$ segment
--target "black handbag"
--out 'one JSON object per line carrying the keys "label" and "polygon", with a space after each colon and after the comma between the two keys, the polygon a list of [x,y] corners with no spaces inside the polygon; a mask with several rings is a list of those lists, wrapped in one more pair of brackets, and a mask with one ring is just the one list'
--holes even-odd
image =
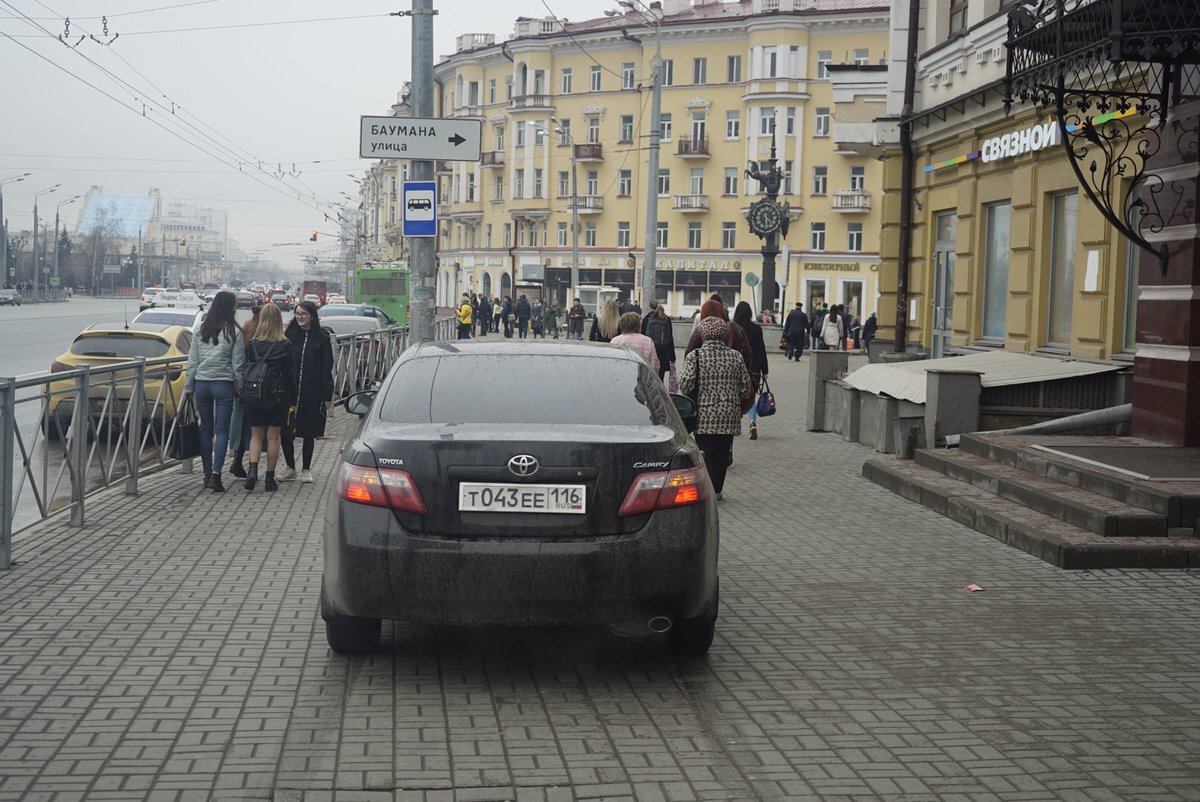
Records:
{"label": "black handbag", "polygon": [[168,455],[171,459],[178,460],[190,459],[199,456],[201,452],[201,447],[198,414],[192,397],[189,393],[181,401],[178,407],[173,431],[169,444]]}

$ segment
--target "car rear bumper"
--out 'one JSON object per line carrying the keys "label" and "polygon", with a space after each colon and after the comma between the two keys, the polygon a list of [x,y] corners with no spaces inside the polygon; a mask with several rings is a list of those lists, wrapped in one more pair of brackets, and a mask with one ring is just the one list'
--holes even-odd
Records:
{"label": "car rear bumper", "polygon": [[715,503],[655,513],[644,528],[631,535],[554,540],[505,538],[468,540],[413,534],[403,530],[390,510],[346,503],[334,497],[326,510],[324,585],[328,606],[335,614],[451,625],[620,625],[642,623],[653,617],[696,618],[710,609],[717,587],[718,526]]}

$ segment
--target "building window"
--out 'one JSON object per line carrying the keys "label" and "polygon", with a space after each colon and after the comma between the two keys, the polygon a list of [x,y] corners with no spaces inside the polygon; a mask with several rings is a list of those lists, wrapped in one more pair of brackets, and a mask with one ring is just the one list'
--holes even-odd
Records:
{"label": "building window", "polygon": [[526,141],[526,125],[522,124],[517,124],[515,127],[515,143],[517,147],[521,147],[525,145]]}
{"label": "building window", "polygon": [[800,48],[796,45],[791,45],[788,51],[788,77],[793,78],[797,78],[801,77],[800,72],[800,63],[799,59],[800,53]]}
{"label": "building window", "polygon": [[626,248],[630,247],[631,240],[630,235],[631,231],[629,222],[618,222],[617,227],[617,232],[616,243],[618,248]]}
{"label": "building window", "polygon": [[773,131],[775,123],[775,107],[764,107],[759,110],[760,131],[758,132],[762,135],[770,135]]}
{"label": "building window", "polygon": [[525,197],[524,193],[525,175],[525,168],[519,168],[515,170],[514,185],[514,193],[513,197],[517,199],[521,199]]}
{"label": "building window", "polygon": [[703,168],[690,168],[690,184],[689,189],[691,195],[700,195],[704,194],[703,177]]}
{"label": "building window", "polygon": [[598,65],[592,65],[590,71],[590,91],[595,92],[601,91],[601,67]]}
{"label": "building window", "polygon": [[503,228],[504,246],[507,247],[512,240],[512,223],[504,223]]}
{"label": "building window", "polygon": [[487,224],[485,227],[485,248],[492,248],[492,240],[493,228],[492,224]]}
{"label": "building window", "polygon": [[627,197],[631,195],[632,187],[632,171],[628,169],[624,169],[619,172],[618,181],[618,196]]}
{"label": "building window", "polygon": [[1001,340],[1005,338],[1010,231],[1011,225],[1011,202],[986,205],[985,224],[984,287],[983,336]]}
{"label": "building window", "polygon": [[584,245],[587,247],[595,247],[597,243],[597,229],[596,222],[590,221],[585,223],[584,234]]}
{"label": "building window", "polygon": [[533,198],[540,198],[544,197],[543,188],[543,168],[534,168],[534,175]]}
{"label": "building window", "polygon": [[473,203],[476,199],[476,175],[472,172],[468,172],[466,175],[466,200]]}
{"label": "building window", "polygon": [[683,302],[686,307],[698,307],[703,303],[705,290],[697,288],[688,288],[683,290]]}
{"label": "building window", "polygon": [[657,223],[656,238],[657,247],[662,248],[668,247],[668,223],[661,221]]}
{"label": "building window", "polygon": [[559,222],[557,225],[557,245],[560,247],[567,247],[568,229],[568,224],[565,222]]}
{"label": "building window", "polygon": [[495,150],[503,152],[505,145],[505,128],[502,124],[494,127],[495,139]]}
{"label": "building window", "polygon": [[1078,195],[1074,192],[1054,195],[1051,238],[1050,293],[1047,327],[1049,344],[1069,347],[1071,342],[1073,304],[1075,296],[1075,256],[1078,240],[1076,235],[1077,227]]}
{"label": "building window", "polygon": [[967,25],[967,16],[969,0],[950,0],[949,11],[949,36],[956,36],[965,32]]}
{"label": "building window", "polygon": [[869,49],[854,49],[854,65],[863,66],[869,64]]}
{"label": "building window", "polygon": [[673,128],[672,127],[672,115],[669,113],[662,113],[660,116],[660,140],[665,141],[671,140]]}
{"label": "building window", "polygon": [[862,192],[865,188],[865,166],[850,166],[850,190],[856,192]]}
{"label": "building window", "polygon": [[832,51],[828,50],[822,50],[817,52],[817,78],[822,79],[830,78],[829,67],[832,62]]}
{"label": "building window", "polygon": [[773,46],[763,47],[763,77],[770,78],[777,77],[779,74],[778,70],[779,66],[779,56],[777,47]]}
{"label": "building window", "polygon": [[862,223],[849,223],[847,231],[847,250],[853,252],[858,252],[862,250],[863,232],[863,227]]}
{"label": "building window", "polygon": [[599,116],[592,116],[588,118],[587,143],[599,143],[600,124],[600,120]]}
{"label": "building window", "polygon": [[569,68],[563,68],[561,74],[561,94],[568,95],[572,93],[572,70]]}
{"label": "building window", "polygon": [[585,189],[585,194],[592,196],[598,195],[598,172],[594,170],[587,171]]}
{"label": "building window", "polygon": [[830,110],[826,107],[818,107],[815,109],[814,122],[814,136],[819,137],[828,137],[830,130]]}
{"label": "building window", "polygon": [[737,195],[738,189],[738,181],[739,173],[738,168],[732,167],[728,167],[724,169],[723,195]]}
{"label": "building window", "polygon": [[662,84],[664,86],[673,86],[673,59],[664,59],[662,62],[662,75],[663,79]]}
{"label": "building window", "polygon": [[783,164],[784,177],[782,192],[783,194],[788,195],[793,194],[792,184],[793,168],[793,161],[787,160]]}
{"label": "building window", "polygon": [[558,178],[557,182],[558,188],[557,197],[562,198],[567,197],[570,193],[569,175],[567,171],[560,171],[558,174]]}
{"label": "building window", "polygon": [[822,196],[827,194],[827,174],[828,168],[825,166],[814,166],[813,171],[812,194]]}
{"label": "building window", "polygon": [[736,223],[732,222],[722,222],[722,248],[726,250],[733,250],[736,246]]}
{"label": "building window", "polygon": [[815,222],[810,224],[810,249],[813,251],[825,251],[825,224],[822,222]]}
{"label": "building window", "polygon": [[738,139],[740,136],[740,112],[736,110],[726,112],[726,118],[725,137],[728,139]]}
{"label": "building window", "polygon": [[496,79],[490,79],[488,85],[488,103],[493,105],[496,101]]}
{"label": "building window", "polygon": [[494,192],[493,199],[497,201],[504,201],[504,179],[503,175],[496,175],[494,182]]}
{"label": "building window", "polygon": [[706,84],[707,59],[703,57],[693,59],[693,84],[700,85]]}
{"label": "building window", "polygon": [[622,63],[622,89],[630,89],[634,88],[635,76],[635,63]]}
{"label": "building window", "polygon": [[738,55],[727,56],[727,83],[741,83],[742,56]]}
{"label": "building window", "polygon": [[559,145],[567,145],[571,140],[571,122],[569,118],[564,118],[559,121],[558,129],[559,133]]}
{"label": "building window", "polygon": [[633,115],[623,115],[620,117],[619,136],[620,142],[625,143],[633,142],[633,135],[634,119]]}
{"label": "building window", "polygon": [[670,195],[670,172],[669,168],[660,168],[657,179],[657,193],[659,197],[665,197]]}
{"label": "building window", "polygon": [[701,249],[701,223],[697,222],[689,222],[687,234],[687,247],[690,249]]}
{"label": "building window", "polygon": [[514,90],[513,77],[509,75],[505,77],[506,95],[506,100],[512,100]]}
{"label": "building window", "polygon": [[787,107],[785,111],[785,131],[786,135],[793,135],[796,133],[795,128],[796,113],[797,111],[796,107]]}

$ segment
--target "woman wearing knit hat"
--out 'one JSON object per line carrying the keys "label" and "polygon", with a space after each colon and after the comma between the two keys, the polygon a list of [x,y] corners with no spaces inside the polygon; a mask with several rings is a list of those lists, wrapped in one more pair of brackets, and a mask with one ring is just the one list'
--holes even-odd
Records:
{"label": "woman wearing knit hat", "polygon": [[723,340],[728,336],[730,324],[716,315],[702,318],[698,328],[703,345],[685,356],[679,379],[681,391],[697,400],[698,412],[695,433],[697,443],[704,455],[705,463],[719,501],[723,496],[723,487],[730,460],[733,438],[741,433],[741,399],[750,392],[751,382],[749,372],[741,355],[726,345]]}

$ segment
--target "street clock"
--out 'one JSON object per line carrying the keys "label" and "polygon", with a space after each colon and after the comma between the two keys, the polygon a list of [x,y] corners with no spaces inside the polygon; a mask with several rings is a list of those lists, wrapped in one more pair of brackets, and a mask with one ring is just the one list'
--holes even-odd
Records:
{"label": "street clock", "polygon": [[758,236],[764,238],[769,236],[781,228],[783,220],[783,212],[777,204],[768,199],[762,199],[753,203],[750,208],[747,217],[751,231]]}

